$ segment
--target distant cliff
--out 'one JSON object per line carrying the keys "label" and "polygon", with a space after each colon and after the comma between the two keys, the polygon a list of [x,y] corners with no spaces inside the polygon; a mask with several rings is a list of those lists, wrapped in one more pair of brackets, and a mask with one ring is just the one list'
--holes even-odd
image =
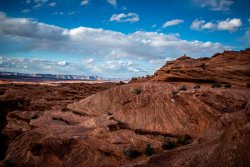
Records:
{"label": "distant cliff", "polygon": [[47,74],[28,74],[24,73],[10,72],[0,72],[0,79],[39,79],[44,80],[42,79],[57,80],[102,80],[104,79],[98,76],[94,76],[76,75],[65,75]]}

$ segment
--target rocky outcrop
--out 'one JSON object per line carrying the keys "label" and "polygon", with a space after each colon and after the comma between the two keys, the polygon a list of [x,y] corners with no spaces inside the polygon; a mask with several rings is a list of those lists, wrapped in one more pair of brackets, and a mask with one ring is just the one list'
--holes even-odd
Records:
{"label": "rocky outcrop", "polygon": [[205,83],[218,82],[236,84],[245,86],[249,82],[250,82],[249,78],[250,74],[250,49],[245,49],[247,50],[236,52],[238,51],[225,51],[224,53],[220,53],[216,54],[210,58],[203,58],[195,59],[185,56],[179,58],[173,61],[169,61],[161,68],[155,73],[152,80],[157,81],[164,81],[187,82],[196,82]]}
{"label": "rocky outcrop", "polygon": [[[78,167],[82,166],[97,167],[130,166],[145,167],[166,166],[177,167],[182,166],[186,167],[201,166],[205,167],[216,166],[240,167],[249,166],[250,162],[250,123],[250,88],[246,87],[246,83],[250,81],[249,68],[249,49],[241,52],[226,52],[216,55],[211,58],[195,59],[184,56],[175,61],[169,62],[154,75],[134,83],[124,84],[116,84],[108,83],[91,85],[87,84],[61,84],[57,86],[35,85],[1,85],[0,99],[4,100],[25,98],[30,99],[29,105],[24,107],[4,106],[11,109],[5,112],[1,135],[5,137],[2,141],[7,147],[1,152],[2,156],[0,166],[32,166]],[[216,81],[218,85],[210,85]]]}
{"label": "rocky outcrop", "polygon": [[[105,160],[98,158],[98,154],[102,155],[105,153],[102,153],[97,150],[89,150],[90,146],[81,144],[77,142],[79,138],[88,134],[86,127],[77,126],[84,120],[76,120],[82,117],[75,114],[66,108],[67,104],[101,91],[117,85],[113,83],[93,84],[60,84],[57,86],[51,86],[35,84],[13,84],[10,82],[6,84],[0,85],[0,107],[1,111],[0,116],[1,121],[0,128],[0,166],[63,166],[63,163],[67,164],[68,163],[74,166],[81,165],[85,166],[84,163],[77,163],[80,161],[77,155],[81,155],[84,151],[84,159],[90,155],[97,158],[95,160],[105,163],[105,161],[112,161],[116,165],[115,160],[107,158]],[[81,146],[81,150],[76,155],[74,148]],[[64,130],[71,133],[68,138]],[[75,157],[73,162],[71,161],[73,156]],[[67,155],[71,152],[71,155]],[[66,162],[66,158],[69,162]]]}
{"label": "rocky outcrop", "polygon": [[[229,89],[221,88],[212,88],[205,84],[200,85],[200,89],[192,88],[197,84],[189,83],[144,82],[144,83],[126,84],[89,96],[82,100],[70,104],[66,110],[57,106],[53,109],[25,111],[27,108],[16,110],[8,113],[2,134],[7,137],[6,141],[8,146],[2,164],[16,166],[128,166],[222,166],[226,164],[230,166],[246,166],[249,162],[249,143],[248,102],[250,98],[250,89],[234,88]],[[191,141],[185,144],[177,144],[175,149],[164,151],[162,145],[167,139],[176,142],[184,135],[191,135]],[[148,144],[154,149],[155,154],[149,157],[143,153]],[[178,91],[185,84],[187,90]],[[134,155],[133,152],[137,152],[135,158],[126,157]],[[50,87],[50,91],[59,88]],[[60,105],[59,100],[55,105]],[[178,93],[173,95],[173,91]]]}
{"label": "rocky outcrop", "polygon": [[[139,130],[153,134],[160,134],[174,137],[186,134],[192,135],[193,143],[167,152],[162,152],[160,143],[156,144],[157,139],[145,142],[154,146],[159,152],[143,165],[137,166],[225,166],[244,166],[249,164],[249,158],[248,149],[250,148],[249,139],[249,124],[245,114],[245,107],[250,97],[250,89],[245,90],[218,88],[211,88],[210,85],[202,85],[200,89],[194,89],[195,83],[184,83],[188,90],[178,91],[184,84],[180,83],[145,82],[147,83],[140,83],[130,84],[110,89],[104,92],[94,95],[75,103],[69,105],[70,109],[97,119],[109,113],[113,113],[113,119],[126,123],[129,129],[134,131]],[[137,137],[129,137],[132,141],[128,142],[143,153],[140,149],[146,145],[136,138]],[[173,96],[172,94],[173,90],[178,93]],[[140,94],[136,90],[141,89]],[[141,163],[139,158],[137,163]],[[240,152],[240,156],[236,155]]]}

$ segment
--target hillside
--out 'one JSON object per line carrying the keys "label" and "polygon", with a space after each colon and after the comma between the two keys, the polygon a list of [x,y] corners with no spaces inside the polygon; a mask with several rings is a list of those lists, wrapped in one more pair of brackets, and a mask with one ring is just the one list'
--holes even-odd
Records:
{"label": "hillside", "polygon": [[[10,109],[4,107],[6,114],[2,119],[7,121],[1,126],[3,143],[7,143],[6,152],[2,152],[2,165],[21,166],[41,166],[70,167],[91,166],[95,167],[106,166],[141,166],[146,167],[150,166],[175,167],[183,166],[187,167],[200,166],[208,167],[213,166],[223,167],[248,166],[250,162],[250,89],[247,84],[250,80],[250,49],[244,51],[236,52],[231,51],[216,55],[211,58],[194,59],[187,57],[182,57],[167,63],[151,77],[141,80],[139,79],[128,84],[116,85],[103,85],[99,88],[86,85],[63,85],[59,88],[40,88],[45,96],[51,106],[41,111],[34,107],[34,103],[28,104],[24,103],[25,107],[14,107]],[[0,86],[5,90],[0,94],[3,106],[11,105],[8,100],[13,93],[24,95],[21,90],[25,88]],[[36,90],[33,86],[29,91]],[[72,99],[73,95],[77,99]],[[29,97],[34,99],[39,97]],[[151,155],[146,155],[149,151]],[[145,147],[147,150],[145,155]]]}
{"label": "hillside", "polygon": [[183,56],[174,61],[170,61],[168,62],[154,74],[153,80],[162,81],[166,81],[199,82],[210,83],[214,82],[231,83],[239,85],[245,85],[245,83],[250,82],[249,78],[250,74],[250,48],[242,51],[236,52],[238,51],[225,51],[224,53],[220,53],[216,54],[210,58],[193,59],[187,56]]}

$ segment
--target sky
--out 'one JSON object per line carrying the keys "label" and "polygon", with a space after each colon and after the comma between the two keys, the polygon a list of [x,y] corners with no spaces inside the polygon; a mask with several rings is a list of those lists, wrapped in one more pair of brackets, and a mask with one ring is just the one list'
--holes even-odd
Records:
{"label": "sky", "polygon": [[250,47],[250,0],[244,0],[132,0],[0,0],[0,71],[31,73],[87,75],[93,75],[108,78],[128,78],[138,76],[151,75],[158,69],[168,61],[173,60],[185,54],[193,58],[208,57],[216,53],[226,50],[241,50]]}

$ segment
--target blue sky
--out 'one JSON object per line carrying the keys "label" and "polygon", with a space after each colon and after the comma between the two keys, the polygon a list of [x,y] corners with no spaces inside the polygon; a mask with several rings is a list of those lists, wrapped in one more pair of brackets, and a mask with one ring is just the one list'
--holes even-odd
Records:
{"label": "blue sky", "polygon": [[246,0],[176,0],[174,1],[166,0],[61,0],[0,0],[0,71],[7,71],[33,73],[71,74],[88,75],[96,75],[104,77],[109,77],[124,78],[152,74],[168,60],[174,59],[184,54],[188,55],[195,58],[207,56],[211,56],[215,53],[225,50],[240,50],[249,47],[250,43],[250,1]]}

